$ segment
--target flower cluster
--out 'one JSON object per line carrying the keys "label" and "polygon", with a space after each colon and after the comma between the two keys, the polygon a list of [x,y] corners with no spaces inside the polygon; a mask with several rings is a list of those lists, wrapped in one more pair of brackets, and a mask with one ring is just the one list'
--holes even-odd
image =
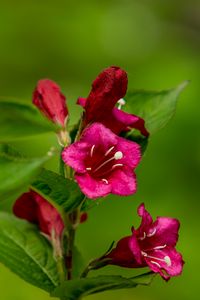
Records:
{"label": "flower cluster", "polygon": [[[101,72],[92,84],[91,90],[87,98],[78,98],[77,104],[82,106],[83,112],[80,124],[72,143],[69,138],[63,135],[69,135],[67,127],[69,115],[65,97],[61,92],[59,86],[51,80],[45,79],[39,81],[33,95],[33,102],[47,118],[57,125],[57,132],[66,143],[61,155],[63,162],[70,171],[70,180],[75,180],[86,198],[94,199],[112,194],[126,196],[134,194],[137,188],[135,169],[140,162],[142,157],[140,145],[133,141],[124,138],[124,133],[134,129],[138,130],[143,137],[148,138],[149,133],[142,118],[121,110],[126,103],[124,99],[126,94],[128,81],[126,72],[118,67],[112,66]],[[142,220],[138,229],[132,228],[132,235],[123,238],[117,243],[116,247],[100,258],[106,262],[104,265],[116,265],[128,268],[140,268],[148,266],[153,272],[158,273],[166,280],[181,273],[183,266],[182,255],[176,251],[175,246],[178,240],[179,220],[165,217],[158,217],[155,222],[142,204],[138,207],[138,213]],[[15,215],[36,224],[40,230],[52,243],[57,249],[62,247],[62,240],[66,225],[55,207],[36,192],[30,190],[19,198],[16,202],[13,209]],[[80,216],[79,223],[87,217],[85,213]],[[70,241],[70,229],[67,233]],[[68,256],[68,265],[72,264]]]}

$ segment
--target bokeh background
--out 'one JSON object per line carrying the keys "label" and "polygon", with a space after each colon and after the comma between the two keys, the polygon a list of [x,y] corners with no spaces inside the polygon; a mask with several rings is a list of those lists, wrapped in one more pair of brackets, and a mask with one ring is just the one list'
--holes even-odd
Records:
{"label": "bokeh background", "polygon": [[[129,88],[141,88],[157,90],[172,87],[187,79],[192,81],[181,96],[176,115],[167,127],[153,136],[143,161],[137,171],[138,179],[138,191],[136,195],[128,198],[109,197],[90,213],[88,222],[82,225],[78,232],[77,243],[87,260],[100,254],[107,249],[111,242],[129,233],[131,225],[140,223],[136,213],[137,207],[143,200],[154,217],[161,215],[180,218],[181,224],[180,239],[178,248],[183,254],[186,262],[183,275],[166,283],[157,277],[150,287],[104,293],[88,297],[91,300],[122,300],[135,299],[139,300],[198,299],[199,287],[199,245],[199,205],[200,125],[200,81],[199,77],[200,63],[200,0],[118,0],[114,1],[104,0],[65,1],[37,0],[0,0],[0,96],[30,101],[33,89],[38,79],[48,77],[58,82],[67,96],[72,122],[80,114],[80,109],[74,107],[77,96],[86,96],[89,91],[91,82],[102,69],[110,65],[118,65],[127,70],[129,77]],[[51,299],[46,293],[26,283],[0,264],[0,298],[6,300],[46,300]],[[32,156],[44,154],[56,141],[53,135],[45,135],[13,144],[24,153]],[[103,273],[112,274],[135,275],[137,271],[106,267]],[[55,160],[48,167],[55,170]]]}

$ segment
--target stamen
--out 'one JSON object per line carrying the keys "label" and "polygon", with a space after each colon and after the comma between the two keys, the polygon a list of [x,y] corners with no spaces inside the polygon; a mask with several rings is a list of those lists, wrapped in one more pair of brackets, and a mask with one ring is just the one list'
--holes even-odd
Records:
{"label": "stamen", "polygon": [[91,148],[90,153],[91,158],[92,157],[94,152],[95,145],[94,144]]}
{"label": "stamen", "polygon": [[122,97],[121,99],[120,99],[117,101],[118,105],[118,109],[121,110],[122,106],[125,105],[126,102],[125,101]]}
{"label": "stamen", "polygon": [[160,264],[156,262],[151,260],[150,262],[153,264],[157,265],[160,269],[161,268]]}
{"label": "stamen", "polygon": [[145,252],[143,251],[141,251],[141,254],[145,257],[154,259],[159,261],[164,262],[168,265],[166,266],[171,266],[171,260],[169,256],[165,256],[164,259],[163,259],[149,255]]}
{"label": "stamen", "polygon": [[107,180],[103,178],[102,181],[107,184],[109,183],[108,180]]}
{"label": "stamen", "polygon": [[143,235],[143,237],[139,237],[140,240],[144,240],[146,237],[146,232],[144,232]]}
{"label": "stamen", "polygon": [[114,155],[114,158],[117,160],[121,159],[122,157],[123,159],[123,153],[121,151],[117,151]]}
{"label": "stamen", "polygon": [[112,147],[108,149],[109,150],[105,153],[105,157],[106,156],[113,150],[115,146],[112,146]]}
{"label": "stamen", "polygon": [[112,170],[117,167],[122,167],[124,165],[122,164],[116,164],[112,166]]}
{"label": "stamen", "polygon": [[166,245],[157,246],[153,248],[149,248],[144,250],[144,252],[149,251],[158,250],[163,249],[168,245],[164,244]]}
{"label": "stamen", "polygon": [[87,167],[86,170],[90,171],[92,168],[91,167]]}
{"label": "stamen", "polygon": [[113,160],[118,160],[122,158],[123,157],[123,153],[121,151],[117,151],[114,155],[114,156],[104,162],[98,167],[94,170],[94,172],[98,171],[98,170],[108,163]]}
{"label": "stamen", "polygon": [[148,234],[147,233],[147,237],[153,237],[151,236],[155,235],[156,231],[157,231],[155,227],[152,232]]}

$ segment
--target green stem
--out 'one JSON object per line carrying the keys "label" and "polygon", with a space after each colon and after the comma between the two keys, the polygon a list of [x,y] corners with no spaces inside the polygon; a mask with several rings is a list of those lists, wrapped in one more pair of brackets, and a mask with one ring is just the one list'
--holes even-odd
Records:
{"label": "green stem", "polygon": [[60,279],[60,282],[63,282],[65,279],[64,264],[63,258],[61,257],[57,257],[56,260],[57,264],[57,268]]}

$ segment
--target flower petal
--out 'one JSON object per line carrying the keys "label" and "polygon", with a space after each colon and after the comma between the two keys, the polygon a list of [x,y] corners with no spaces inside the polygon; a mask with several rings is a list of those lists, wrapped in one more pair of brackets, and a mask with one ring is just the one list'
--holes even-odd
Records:
{"label": "flower petal", "polygon": [[99,123],[95,123],[90,126],[86,128],[83,132],[81,137],[81,141],[83,140],[92,146],[93,145],[103,147],[105,150],[106,151],[112,146],[116,145],[118,141],[118,138],[112,131],[101,124]]}
{"label": "flower petal", "polygon": [[148,255],[152,257],[145,257],[146,262],[152,271],[153,271],[160,274],[165,280],[167,280],[172,276],[176,276],[181,274],[183,267],[184,262],[182,258],[182,255],[173,248],[165,248],[165,249],[148,252]]}
{"label": "flower petal", "polygon": [[111,184],[112,188],[112,193],[115,194],[122,196],[127,196],[132,194],[136,192],[137,186],[135,173],[130,169],[124,167],[123,169],[119,169],[114,171],[108,179],[108,182]]}
{"label": "flower petal", "polygon": [[153,222],[151,215],[148,212],[145,208],[145,206],[143,202],[138,208],[138,215],[142,218],[141,223],[139,227],[136,231],[138,236],[141,238],[145,237],[147,232],[148,232]]}
{"label": "flower petal", "polygon": [[83,142],[79,141],[81,142],[76,142],[69,146],[64,149],[62,153],[62,158],[65,163],[71,167],[76,171],[80,173],[82,173],[86,172],[86,169],[84,161],[88,154],[90,150],[91,146],[87,142]]}
{"label": "flower petal", "polygon": [[115,66],[113,66],[108,68],[101,72],[95,80],[92,85],[92,89],[87,99],[85,107],[86,113],[86,120],[87,124],[92,121],[100,121],[105,114],[106,113],[110,113],[114,107],[117,101],[121,98],[123,98],[126,93],[128,80],[126,72]]}
{"label": "flower petal", "polygon": [[123,157],[120,161],[121,164],[127,165],[131,168],[135,168],[139,163],[141,159],[141,153],[140,146],[136,143],[132,141],[130,141],[120,137],[118,137],[118,143],[117,150],[122,152],[123,153]]}
{"label": "flower petal", "polygon": [[75,173],[75,178],[79,186],[82,191],[88,198],[93,199],[100,197],[102,197],[108,195],[111,191],[111,185],[106,183],[99,179],[92,178],[88,173],[82,174]]}
{"label": "flower petal", "polygon": [[126,131],[131,129],[132,128],[139,130],[144,136],[148,136],[149,134],[145,127],[143,119],[135,115],[130,114],[116,108],[113,108],[112,113],[110,114],[105,114],[102,120],[101,119],[102,124],[112,130],[114,133],[119,134],[123,131]]}

